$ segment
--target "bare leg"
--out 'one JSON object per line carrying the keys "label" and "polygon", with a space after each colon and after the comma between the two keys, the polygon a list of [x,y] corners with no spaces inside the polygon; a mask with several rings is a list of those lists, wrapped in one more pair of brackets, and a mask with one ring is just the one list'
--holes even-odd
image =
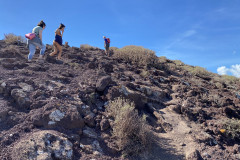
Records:
{"label": "bare leg", "polygon": [[53,55],[57,54],[58,51],[57,44],[54,40],[53,44],[54,48],[54,52],[51,53],[50,56],[55,56]]}
{"label": "bare leg", "polygon": [[61,59],[62,51],[62,46],[57,43],[56,44],[57,49],[59,52],[57,60],[58,58],[60,60]]}

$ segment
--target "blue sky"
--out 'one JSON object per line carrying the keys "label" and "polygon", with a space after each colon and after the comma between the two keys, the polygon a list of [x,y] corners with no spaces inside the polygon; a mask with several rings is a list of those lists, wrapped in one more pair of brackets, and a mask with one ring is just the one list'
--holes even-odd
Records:
{"label": "blue sky", "polygon": [[79,47],[82,44],[89,44],[103,49],[103,43],[102,36],[105,35],[111,38],[111,46],[122,47],[128,45],[137,45],[154,50],[158,56],[165,56],[170,59],[176,60],[180,60],[187,64],[201,66],[213,72],[223,74],[232,74],[240,77],[240,47],[240,13],[240,0],[74,0],[62,1],[48,0],[34,1],[30,0],[12,1],[0,0],[0,21],[0,39],[3,39],[5,33],[12,33],[23,36],[34,28],[40,20],[44,20],[47,26],[43,33],[43,43],[51,44],[54,38],[54,32],[61,22],[65,24],[66,28],[63,39],[64,41],[68,41],[70,45]]}

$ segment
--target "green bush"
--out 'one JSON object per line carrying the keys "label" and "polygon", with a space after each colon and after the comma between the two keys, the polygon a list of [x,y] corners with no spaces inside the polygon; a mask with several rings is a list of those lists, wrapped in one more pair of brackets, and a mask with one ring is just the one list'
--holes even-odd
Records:
{"label": "green bush", "polygon": [[154,66],[159,63],[157,56],[156,56],[154,51],[147,49],[144,48],[140,46],[129,45],[131,46],[126,46],[122,48],[116,50],[114,56],[115,57],[118,59],[123,60],[129,63],[135,64],[141,66]]}
{"label": "green bush", "polygon": [[111,102],[110,103],[106,110],[108,115],[114,119],[114,122],[112,127],[113,129],[113,136],[117,139],[116,142],[119,148],[125,156],[133,156],[137,155],[142,152],[145,151],[150,148],[153,141],[152,134],[149,128],[143,118],[140,117],[135,109],[134,104],[127,100],[120,98],[119,98]]}

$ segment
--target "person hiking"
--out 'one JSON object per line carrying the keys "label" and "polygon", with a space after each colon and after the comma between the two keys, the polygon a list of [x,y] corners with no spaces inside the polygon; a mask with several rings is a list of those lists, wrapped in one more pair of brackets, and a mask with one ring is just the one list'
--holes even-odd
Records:
{"label": "person hiking", "polygon": [[57,59],[59,60],[61,59],[62,49],[62,37],[64,32],[65,26],[65,25],[61,23],[59,27],[55,32],[55,40],[53,42],[54,50],[55,51],[51,53],[50,56],[53,56],[59,52]]}
{"label": "person hiking", "polygon": [[42,59],[45,51],[46,50],[46,46],[42,43],[42,33],[46,26],[45,22],[43,22],[43,20],[39,22],[36,27],[33,28],[32,33],[36,34],[35,35],[35,38],[31,39],[32,40],[28,39],[27,42],[27,44],[29,48],[29,52],[30,50],[28,57],[28,61],[31,61],[36,51],[36,47],[40,48],[41,50],[40,49],[40,54],[39,59]]}
{"label": "person hiking", "polygon": [[110,56],[109,48],[110,46],[110,39],[105,37],[104,35],[103,37],[104,41],[105,53],[107,56]]}

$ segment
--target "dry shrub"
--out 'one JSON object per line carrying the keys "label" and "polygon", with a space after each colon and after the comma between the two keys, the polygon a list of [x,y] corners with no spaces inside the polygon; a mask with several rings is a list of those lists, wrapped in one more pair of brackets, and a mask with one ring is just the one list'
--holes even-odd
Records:
{"label": "dry shrub", "polygon": [[80,49],[89,50],[95,50],[100,48],[96,47],[86,44],[82,44],[81,46],[80,44]]}
{"label": "dry shrub", "polygon": [[16,34],[10,33],[8,34],[4,34],[4,39],[5,43],[10,44],[16,44],[20,42],[23,43],[27,42],[26,41],[26,39],[24,37],[15,35]]}
{"label": "dry shrub", "polygon": [[234,76],[226,75],[224,75],[222,76],[221,77],[225,83],[225,84],[229,85],[233,85],[237,83],[238,82],[240,82],[239,80],[240,79]]}
{"label": "dry shrub", "polygon": [[115,51],[119,48],[115,47],[110,47],[109,50],[114,52]]}
{"label": "dry shrub", "polygon": [[147,49],[144,48],[140,46],[129,45],[122,48],[116,50],[114,56],[118,59],[123,60],[129,63],[135,64],[141,66],[154,66],[158,64],[159,62],[157,56],[156,56],[154,51]]}
{"label": "dry shrub", "polygon": [[236,141],[234,140],[240,141],[240,120],[234,119],[228,119],[230,120],[226,120],[223,124],[223,129],[227,130],[226,131],[225,133],[226,137],[230,140],[232,140]]}
{"label": "dry shrub", "polygon": [[174,71],[179,69],[179,68],[176,64],[172,63],[166,63],[165,65],[168,70],[170,71]]}
{"label": "dry shrub", "polygon": [[194,85],[200,87],[202,87],[204,85],[202,81],[203,80],[198,79],[200,78],[193,77],[189,79],[189,82]]}
{"label": "dry shrub", "polygon": [[146,70],[142,70],[140,74],[140,76],[144,77],[145,78],[149,76],[151,74]]}
{"label": "dry shrub", "polygon": [[168,62],[168,60],[165,56],[161,56],[160,58],[159,56],[159,61],[160,63],[164,63]]}
{"label": "dry shrub", "polygon": [[216,88],[222,89],[226,87],[230,89],[237,90],[239,90],[239,87],[240,79],[236,77],[227,75],[219,76],[221,75],[215,75],[213,78],[212,84],[213,83],[218,87]]}
{"label": "dry shrub", "polygon": [[218,82],[216,82],[215,85],[218,89],[223,89],[224,87],[224,85],[222,83]]}
{"label": "dry shrub", "polygon": [[184,66],[185,65],[182,61],[178,60],[173,60],[173,64],[174,63],[178,66]]}
{"label": "dry shrub", "polygon": [[109,50],[111,55],[115,54],[115,53],[118,48],[116,47],[110,47]]}
{"label": "dry shrub", "polygon": [[197,66],[192,66],[186,65],[182,67],[184,68],[183,69],[187,70],[189,72],[194,75],[202,77],[200,76],[209,77],[210,77],[214,74],[208,71],[204,68]]}
{"label": "dry shrub", "polygon": [[221,97],[219,96],[221,95],[215,94],[211,95],[209,95],[209,100],[213,102],[219,106],[220,107],[222,107],[224,103],[224,99]]}
{"label": "dry shrub", "polygon": [[143,118],[140,117],[135,109],[134,104],[127,100],[120,98],[117,99],[111,102],[107,108],[107,112],[109,116],[111,116],[114,120],[113,127],[112,125],[113,131],[113,136],[117,138],[116,142],[119,148],[125,156],[135,156],[142,152],[147,150],[150,149],[151,145],[153,141],[152,134],[149,128]]}
{"label": "dry shrub", "polygon": [[236,81],[240,81],[238,80],[240,79],[234,76],[226,75],[222,75],[222,79],[223,78],[228,81],[235,83]]}

